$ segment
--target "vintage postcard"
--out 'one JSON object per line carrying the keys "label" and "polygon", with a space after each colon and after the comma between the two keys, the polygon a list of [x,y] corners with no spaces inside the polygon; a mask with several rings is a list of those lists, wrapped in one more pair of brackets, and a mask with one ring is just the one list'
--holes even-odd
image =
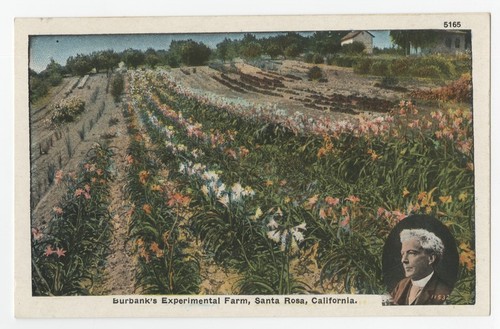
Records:
{"label": "vintage postcard", "polygon": [[488,315],[490,311],[490,80],[490,15],[477,14],[96,18],[20,18],[15,21],[16,192],[15,197],[15,312],[17,317],[152,317],[430,315]]}

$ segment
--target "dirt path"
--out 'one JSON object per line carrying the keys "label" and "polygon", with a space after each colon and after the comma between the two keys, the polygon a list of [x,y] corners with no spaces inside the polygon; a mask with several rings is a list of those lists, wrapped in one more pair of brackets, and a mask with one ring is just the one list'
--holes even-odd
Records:
{"label": "dirt path", "polygon": [[106,259],[106,263],[103,275],[103,280],[96,288],[93,294],[100,295],[126,295],[136,293],[135,280],[135,271],[136,260],[132,252],[132,248],[128,239],[128,226],[130,219],[130,213],[131,205],[124,193],[124,187],[126,183],[126,147],[122,147],[124,143],[128,143],[128,137],[124,134],[115,138],[111,144],[115,149],[114,161],[116,168],[116,175],[110,190],[111,200],[109,211],[112,218],[112,233],[111,242],[109,246],[110,252]]}
{"label": "dirt path", "polygon": [[119,121],[113,127],[113,131],[116,135],[111,139],[110,146],[114,152],[113,160],[115,168],[115,178],[112,182],[110,188],[110,204],[108,208],[112,221],[112,235],[109,247],[110,252],[105,261],[105,267],[102,276],[102,281],[97,284],[92,294],[95,295],[126,295],[139,293],[135,285],[136,261],[128,234],[132,205],[127,196],[124,189],[127,182],[127,163],[126,158],[129,141],[129,137],[127,133],[126,121],[121,115],[119,120],[116,112],[121,111],[121,103],[116,106],[113,117]]}

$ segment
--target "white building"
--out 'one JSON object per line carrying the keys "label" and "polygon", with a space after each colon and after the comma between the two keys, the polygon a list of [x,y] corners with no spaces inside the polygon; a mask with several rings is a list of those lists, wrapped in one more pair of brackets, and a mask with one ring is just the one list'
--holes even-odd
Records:
{"label": "white building", "polygon": [[367,31],[351,31],[345,36],[341,39],[341,46],[354,43],[355,42],[359,42],[365,45],[365,49],[364,51],[369,54],[373,54],[373,41],[374,35]]}

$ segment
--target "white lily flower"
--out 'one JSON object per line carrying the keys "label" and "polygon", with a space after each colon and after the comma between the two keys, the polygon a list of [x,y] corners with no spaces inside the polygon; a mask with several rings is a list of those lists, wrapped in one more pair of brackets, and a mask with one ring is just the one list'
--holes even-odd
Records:
{"label": "white lily flower", "polygon": [[306,223],[302,223],[302,224],[295,226],[294,228],[298,230],[300,229],[301,230],[306,230]]}
{"label": "white lily flower", "polygon": [[277,229],[279,226],[277,222],[273,219],[272,219],[268,222],[267,226],[272,229]]}
{"label": "white lily flower", "polygon": [[301,242],[304,240],[304,235],[299,231],[294,228],[293,230],[292,228],[292,235],[296,241],[300,243]]}
{"label": "white lily flower", "polygon": [[202,193],[206,196],[208,196],[209,192],[208,187],[205,185],[204,184],[201,188]]}
{"label": "white lily flower", "polygon": [[267,231],[267,237],[273,241],[275,242],[279,242],[280,240],[280,232],[277,230]]}
{"label": "white lily flower", "polygon": [[224,205],[224,206],[228,207],[229,202],[229,198],[227,194],[225,194],[225,195],[219,198],[218,201]]}

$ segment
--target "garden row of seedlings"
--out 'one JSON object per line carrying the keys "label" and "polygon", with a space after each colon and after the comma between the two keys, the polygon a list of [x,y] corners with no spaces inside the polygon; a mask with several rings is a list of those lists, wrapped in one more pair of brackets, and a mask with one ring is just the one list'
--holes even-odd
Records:
{"label": "garden row of seedlings", "polygon": [[33,295],[40,296],[84,295],[91,294],[94,280],[102,268],[107,253],[110,234],[110,217],[108,212],[109,198],[109,185],[113,178],[112,165],[113,152],[108,146],[96,143],[88,152],[85,162],[81,164],[78,173],[65,175],[61,170],[56,173],[55,182],[67,190],[66,194],[59,204],[53,208],[53,216],[46,229],[32,228],[32,281]]}
{"label": "garden row of seedlings", "polygon": [[[73,145],[70,133],[70,129],[66,126],[64,134],[62,124],[73,121],[81,112],[85,111],[85,103],[79,98],[73,98],[71,99],[66,99],[54,105],[54,112],[57,113],[57,109],[72,103],[81,109],[69,115],[68,113],[66,120],[51,120],[52,125],[55,127],[55,131],[47,138],[39,143],[39,156],[50,154],[51,149],[64,135],[64,144],[67,156],[60,153],[53,157],[57,159],[57,164],[53,162],[48,163],[47,168],[47,180],[37,182],[37,193],[32,192],[31,201],[32,207],[36,206],[43,194],[47,192],[48,188],[54,183],[55,175],[57,168],[62,168],[72,157],[77,146]],[[77,130],[80,141],[84,141],[89,133],[102,116],[105,110],[105,102],[103,101],[100,105],[95,118],[90,119],[86,126],[84,122],[79,130]],[[100,89],[97,87],[91,96],[90,103],[94,104]],[[32,152],[32,162],[38,159],[37,154]]]}

